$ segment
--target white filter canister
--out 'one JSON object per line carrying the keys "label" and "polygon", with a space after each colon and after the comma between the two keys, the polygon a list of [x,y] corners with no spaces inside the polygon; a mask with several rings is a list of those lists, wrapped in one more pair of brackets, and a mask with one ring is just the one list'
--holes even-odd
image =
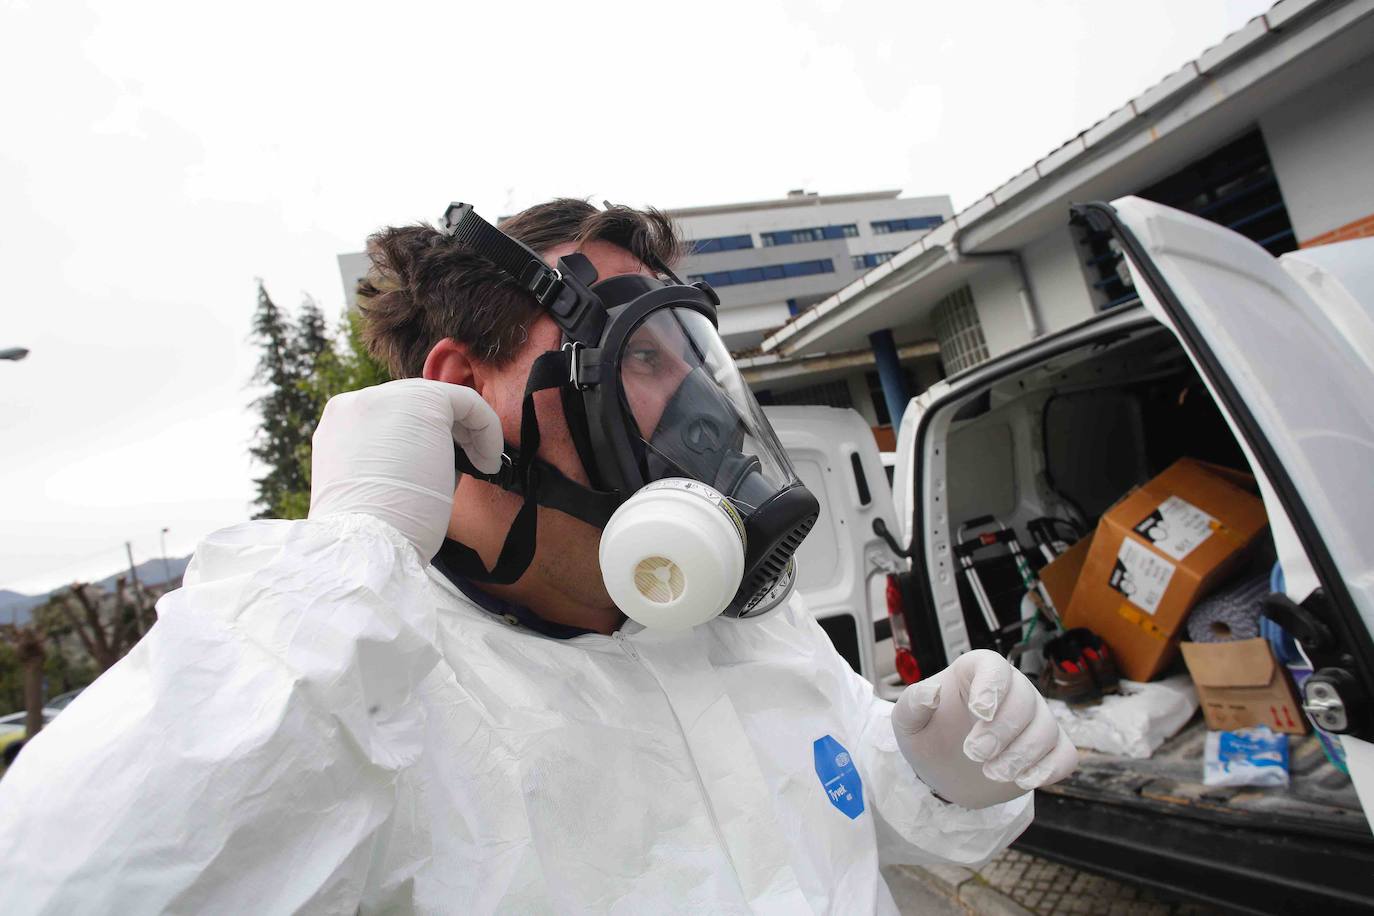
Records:
{"label": "white filter canister", "polygon": [[721,494],[709,486],[691,479],[671,478],[646,485],[617,509],[604,529],[600,542],[599,559],[605,587],[620,611],[647,628],[687,629],[720,615],[738,591],[744,570],[745,531],[737,512]]}

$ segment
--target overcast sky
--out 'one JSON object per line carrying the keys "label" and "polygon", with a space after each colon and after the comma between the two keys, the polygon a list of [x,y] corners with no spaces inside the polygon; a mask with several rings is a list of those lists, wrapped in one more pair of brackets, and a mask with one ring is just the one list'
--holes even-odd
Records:
{"label": "overcast sky", "polygon": [[343,293],[335,259],[381,225],[435,218],[450,199],[472,200],[490,218],[559,194],[673,207],[777,197],[794,187],[829,193],[900,187],[909,195],[948,193],[959,210],[1216,42],[1270,5],[1262,0],[867,2],[850,1],[690,3],[240,2],[228,4],[0,0],[0,266],[3,270],[0,345],[31,348],[23,363],[0,362],[0,588],[33,592],[116,570],[131,539],[138,561],[159,555],[159,531],[169,526],[168,553],[185,554],[205,533],[251,516],[249,381],[256,355],[247,341],[258,276],[284,307],[312,295],[332,317],[342,311]]}

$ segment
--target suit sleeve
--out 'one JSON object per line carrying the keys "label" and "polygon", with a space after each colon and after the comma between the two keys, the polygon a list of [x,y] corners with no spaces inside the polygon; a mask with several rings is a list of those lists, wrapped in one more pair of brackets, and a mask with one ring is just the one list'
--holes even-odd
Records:
{"label": "suit sleeve", "polygon": [[399,534],[381,522],[355,514],[318,521],[250,523],[216,533],[200,545],[182,587],[158,602],[158,622],[130,654],[103,675],[25,749],[0,785],[0,911],[11,913],[357,911],[376,843],[392,813],[396,778],[420,753],[425,712],[410,696],[435,665],[433,596],[419,560]]}
{"label": "suit sleeve", "polygon": [[845,705],[845,711],[860,739],[855,759],[874,817],[881,865],[949,863],[972,866],[980,864],[1008,846],[1026,829],[1033,817],[1032,792],[996,806],[973,811],[941,800],[916,776],[898,748],[891,723],[892,703],[875,696],[873,685],[856,672],[835,650],[830,640],[798,598],[787,611],[795,616],[796,624],[810,631],[817,664],[824,667],[827,682],[840,685],[838,701]]}

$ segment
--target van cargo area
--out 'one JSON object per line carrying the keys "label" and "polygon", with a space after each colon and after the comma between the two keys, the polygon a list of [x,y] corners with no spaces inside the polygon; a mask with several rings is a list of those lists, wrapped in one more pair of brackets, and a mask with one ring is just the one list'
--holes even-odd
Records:
{"label": "van cargo area", "polygon": [[[1020,636],[1026,588],[1013,558],[1005,554],[980,563],[976,597],[954,551],[976,522],[991,518],[1015,534],[1031,567],[1038,569],[1046,562],[1030,531],[1033,520],[1054,519],[1063,542],[1092,532],[1106,509],[1184,456],[1244,472],[1249,466],[1224,418],[1173,334],[1138,309],[1135,320],[1116,315],[1101,323],[1102,332],[1038,360],[1006,360],[1008,372],[971,386],[950,380],[951,395],[930,392],[915,443],[912,595],[916,610],[910,627],[931,670],[968,648],[1006,648]],[[1075,776],[1038,794],[1036,820],[1018,844],[1027,851],[1194,897],[1231,910],[1265,912],[1374,907],[1374,840],[1350,780],[1327,760],[1315,736],[1292,737],[1289,788],[1203,786],[1204,721],[1199,714],[1145,760],[1084,751]],[[1272,566],[1273,552],[1266,533],[1250,558],[1252,570]],[[988,605],[1008,639],[989,625]],[[1187,671],[1178,659],[1171,672]]]}

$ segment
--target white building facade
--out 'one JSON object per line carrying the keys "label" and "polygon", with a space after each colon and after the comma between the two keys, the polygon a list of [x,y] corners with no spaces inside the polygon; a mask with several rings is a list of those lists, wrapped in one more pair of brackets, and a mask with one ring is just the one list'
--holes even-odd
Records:
{"label": "white building facade", "polygon": [[1246,235],[1275,254],[1301,247],[1374,234],[1374,0],[1284,0],[1247,25],[868,273],[766,337],[761,349],[775,367],[802,366],[829,353],[849,352],[887,330],[898,345],[935,338],[945,371],[954,373],[1135,298],[1116,251],[1069,221],[1070,204],[1134,194],[1204,216]]}
{"label": "white building facade", "polygon": [[756,347],[766,334],[887,260],[953,215],[948,196],[900,197],[896,190],[837,195],[824,195],[797,190],[780,199],[669,210],[692,249],[680,270],[689,280],[707,280],[721,297],[720,331],[732,351]]}
{"label": "white building facade", "polygon": [[[669,210],[690,248],[678,271],[685,280],[707,280],[721,297],[720,334],[733,352],[755,351],[765,336],[890,258],[953,215],[949,196],[901,197],[898,190],[831,195],[796,190],[779,199]],[[778,371],[769,358],[743,357],[744,373],[763,403],[816,404],[855,408],[875,427],[888,423],[872,350],[865,344],[850,352],[790,363]],[[903,348],[900,355],[912,384],[929,384],[941,376],[935,343],[925,340]],[[349,308],[353,308],[356,286],[369,267],[365,252],[339,254],[339,267]]]}

